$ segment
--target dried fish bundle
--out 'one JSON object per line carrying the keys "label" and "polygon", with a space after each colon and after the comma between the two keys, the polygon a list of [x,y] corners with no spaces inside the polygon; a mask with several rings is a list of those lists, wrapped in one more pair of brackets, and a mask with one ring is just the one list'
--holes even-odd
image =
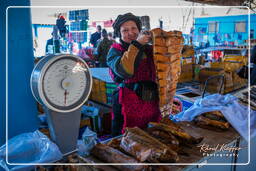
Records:
{"label": "dried fish bundle", "polygon": [[[248,89],[244,90],[243,92],[239,93],[239,102],[246,106],[250,104],[250,107],[252,110],[256,110],[256,86],[254,86],[256,85],[252,86]],[[249,97],[249,90],[250,92],[250,98]],[[250,103],[249,102],[249,98],[250,100]]]}
{"label": "dried fish bundle", "polygon": [[230,127],[230,125],[228,122],[224,122],[210,119],[206,117],[202,116],[197,116],[194,120],[198,126],[200,126],[204,128],[208,128],[212,129],[209,127],[219,128],[217,129],[226,130]]}
{"label": "dried fish bundle", "polygon": [[[100,144],[100,143],[95,145],[91,152],[92,155],[105,162],[112,163],[137,163],[139,162],[135,159],[105,144]],[[145,170],[146,166],[140,165],[117,165],[113,166],[116,167],[121,170],[124,171],[136,171]]]}
{"label": "dried fish bundle", "polygon": [[200,127],[204,128],[218,131],[219,130],[228,130],[230,126],[230,125],[227,121],[223,115],[220,111],[212,111],[210,112],[206,112],[196,117],[195,116],[194,122]]}
{"label": "dried fish bundle", "polygon": [[176,152],[172,150],[166,145],[151,136],[139,128],[135,127],[136,128],[127,128],[125,133],[123,137],[122,138],[120,146],[128,153],[134,157],[141,162],[147,161],[150,162],[177,162],[178,160],[178,156]]}
{"label": "dried fish bundle", "polygon": [[176,90],[176,85],[177,85],[181,70],[180,62],[181,52],[183,45],[183,41],[182,33],[178,31],[174,31],[166,32],[158,28],[151,30],[153,37],[153,41],[154,63],[155,65],[159,91],[159,103],[161,114],[164,116],[169,115],[172,111],[173,98],[175,94]]}
{"label": "dried fish bundle", "polygon": [[155,122],[150,122],[149,125],[150,127],[154,127],[156,129],[171,133],[173,135],[179,139],[181,140],[181,142],[192,144],[196,144],[200,143],[203,139],[203,137],[197,138],[196,138],[192,136],[186,132],[181,128],[177,125],[171,121],[170,122],[168,122],[172,124],[157,123]]}
{"label": "dried fish bundle", "polygon": [[213,111],[211,112],[207,112],[202,114],[203,116],[212,120],[221,121],[227,122],[226,121],[226,120],[222,113],[219,111]]}
{"label": "dried fish bundle", "polygon": [[157,129],[153,127],[150,128],[147,128],[146,132],[151,136],[155,138],[164,144],[166,144],[168,147],[177,152],[179,149],[179,142],[176,137],[171,134],[167,132]]}
{"label": "dried fish bundle", "polygon": [[113,139],[107,143],[107,145],[122,152],[123,152],[121,147],[120,146],[121,140],[116,138]]}

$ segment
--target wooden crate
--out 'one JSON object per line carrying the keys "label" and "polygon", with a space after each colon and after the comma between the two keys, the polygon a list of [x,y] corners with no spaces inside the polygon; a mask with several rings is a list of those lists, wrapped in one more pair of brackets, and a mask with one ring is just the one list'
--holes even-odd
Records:
{"label": "wooden crate", "polygon": [[112,103],[111,98],[112,100],[112,94],[114,90],[117,86],[115,83],[107,83],[98,79],[94,78],[93,79],[93,84],[91,94],[89,98],[94,101],[106,104],[110,104]]}
{"label": "wooden crate", "polygon": [[193,81],[193,68],[192,64],[185,64],[187,65],[182,65],[181,68],[181,74],[179,78],[179,82],[178,80],[179,83]]}

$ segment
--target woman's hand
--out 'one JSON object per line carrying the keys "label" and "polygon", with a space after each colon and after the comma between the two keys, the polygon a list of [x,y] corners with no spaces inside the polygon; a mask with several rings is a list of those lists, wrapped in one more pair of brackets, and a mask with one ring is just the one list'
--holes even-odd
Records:
{"label": "woman's hand", "polygon": [[148,31],[141,31],[137,39],[137,40],[140,44],[144,45],[148,43],[152,40],[152,36],[150,32]]}

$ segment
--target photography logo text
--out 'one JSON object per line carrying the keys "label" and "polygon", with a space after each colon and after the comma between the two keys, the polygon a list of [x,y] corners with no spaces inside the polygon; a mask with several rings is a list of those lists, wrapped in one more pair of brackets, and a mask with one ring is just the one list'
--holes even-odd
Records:
{"label": "photography logo text", "polygon": [[222,144],[212,145],[212,146],[208,144],[204,144],[206,143],[203,144],[198,146],[196,146],[200,148],[200,152],[204,155],[202,156],[208,156],[212,157],[210,156],[219,157],[228,157],[237,156],[238,158],[238,151],[242,149],[241,147],[237,147],[231,146],[227,144]]}

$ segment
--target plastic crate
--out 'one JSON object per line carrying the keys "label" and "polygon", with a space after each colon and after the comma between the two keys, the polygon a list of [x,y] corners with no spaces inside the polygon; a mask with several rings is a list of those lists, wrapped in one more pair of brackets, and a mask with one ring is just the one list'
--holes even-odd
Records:
{"label": "plastic crate", "polygon": [[114,83],[107,83],[103,81],[96,78],[93,78],[93,85],[92,92],[90,98],[91,99],[98,102],[108,104],[112,104],[112,95],[114,91],[117,87],[118,86]]}

